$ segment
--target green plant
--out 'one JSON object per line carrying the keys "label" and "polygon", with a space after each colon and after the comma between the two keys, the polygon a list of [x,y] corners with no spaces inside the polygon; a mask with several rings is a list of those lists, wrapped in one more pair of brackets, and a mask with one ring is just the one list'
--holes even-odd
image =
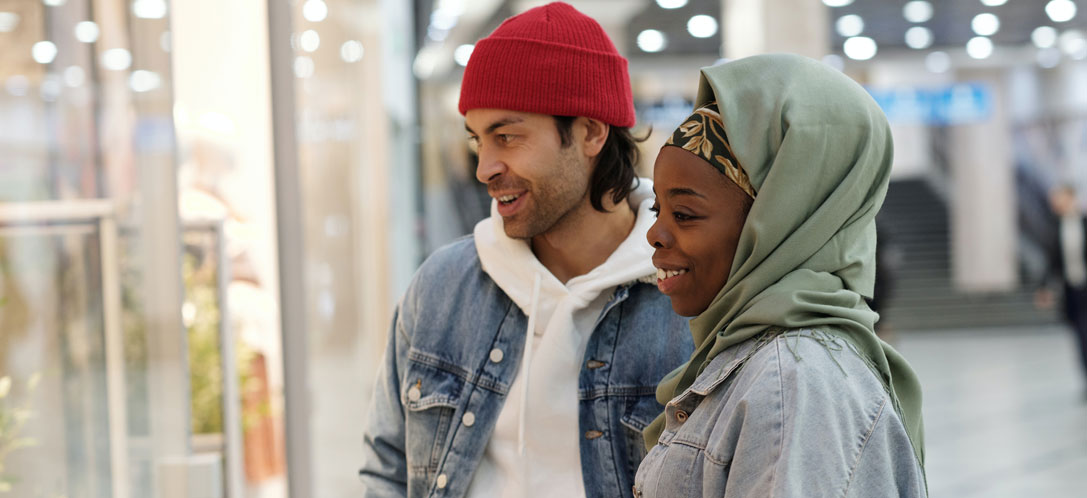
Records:
{"label": "green plant", "polygon": [[[18,403],[13,402],[12,390],[14,382],[10,376],[2,376],[0,380],[0,494],[6,494],[11,492],[18,478],[4,473],[4,463],[8,455],[20,449],[34,446],[38,443],[32,438],[21,435],[25,424],[32,418],[33,414],[28,402]],[[27,398],[35,390],[40,380],[40,374],[33,374],[25,384]]]}

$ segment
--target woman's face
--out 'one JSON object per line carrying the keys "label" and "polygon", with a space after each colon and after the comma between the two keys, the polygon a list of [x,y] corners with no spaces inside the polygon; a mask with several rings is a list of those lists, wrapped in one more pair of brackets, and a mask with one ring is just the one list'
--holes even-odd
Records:
{"label": "woman's face", "polygon": [[674,311],[683,316],[694,316],[704,312],[727,280],[740,235],[752,201],[738,186],[704,160],[690,152],[674,146],[664,146],[658,156],[654,168],[654,182],[656,221],[647,233],[647,240],[655,249],[652,260],[658,271],[658,288],[670,297]]}

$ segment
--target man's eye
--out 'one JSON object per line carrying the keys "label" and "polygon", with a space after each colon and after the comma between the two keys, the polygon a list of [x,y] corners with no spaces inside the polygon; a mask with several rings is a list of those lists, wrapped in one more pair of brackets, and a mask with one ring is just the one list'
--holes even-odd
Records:
{"label": "man's eye", "polygon": [[500,134],[495,136],[500,143],[506,144],[510,143],[513,139],[513,135],[505,134]]}

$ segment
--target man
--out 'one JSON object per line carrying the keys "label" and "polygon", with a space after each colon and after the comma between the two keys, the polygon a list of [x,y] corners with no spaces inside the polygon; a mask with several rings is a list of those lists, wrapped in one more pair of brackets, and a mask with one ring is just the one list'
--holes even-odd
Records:
{"label": "man", "polygon": [[[1063,309],[1064,317],[1074,332],[1083,371],[1087,375],[1087,222],[1079,209],[1076,191],[1069,183],[1057,187],[1051,192],[1049,200],[1058,228],[1058,243],[1050,255],[1051,267],[1051,274],[1063,289]],[[1039,301],[1047,304],[1053,300],[1047,291],[1042,291]]]}
{"label": "man", "polygon": [[472,235],[436,251],[421,267],[397,308],[367,425],[361,474],[366,496],[547,497],[630,497],[634,474],[645,452],[640,431],[664,409],[653,396],[659,379],[688,359],[693,343],[685,320],[672,313],[669,301],[655,286],[657,272],[644,237],[653,220],[651,182],[635,180],[636,144],[627,129],[635,123],[627,65],[599,25],[565,3],[552,3],[512,17],[477,44],[463,78],[459,108],[479,157],[477,176],[493,198],[491,216],[477,225]]}

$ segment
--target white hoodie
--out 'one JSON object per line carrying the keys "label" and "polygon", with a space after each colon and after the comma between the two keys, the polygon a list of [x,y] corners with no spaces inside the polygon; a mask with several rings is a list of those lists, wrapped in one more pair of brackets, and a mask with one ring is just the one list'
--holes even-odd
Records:
{"label": "white hoodie", "polygon": [[474,239],[483,269],[528,317],[533,334],[532,348],[527,348],[521,371],[515,378],[467,494],[469,498],[497,497],[566,498],[585,496],[581,472],[579,444],[581,436],[578,420],[578,376],[583,365],[585,348],[590,334],[617,286],[639,280],[655,282],[656,270],[651,262],[652,252],[645,235],[655,219],[649,209],[654,203],[651,180],[641,179],[639,187],[627,199],[636,213],[635,227],[605,262],[588,273],[571,279],[564,285],[538,261],[527,242],[506,237],[502,220],[492,202],[491,216],[475,226]]}

